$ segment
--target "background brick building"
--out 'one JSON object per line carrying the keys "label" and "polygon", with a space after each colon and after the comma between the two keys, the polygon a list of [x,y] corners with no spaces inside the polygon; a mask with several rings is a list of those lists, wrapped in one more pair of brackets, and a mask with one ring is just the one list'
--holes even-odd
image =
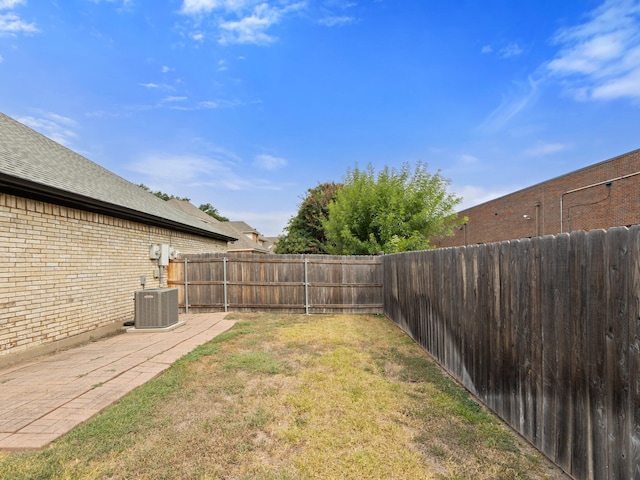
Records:
{"label": "background brick building", "polygon": [[460,216],[468,217],[468,222],[457,229],[455,235],[434,242],[437,247],[444,247],[495,242],[505,240],[527,238],[577,230],[607,229],[616,226],[628,226],[640,223],[640,149],[567,174],[459,212]]}

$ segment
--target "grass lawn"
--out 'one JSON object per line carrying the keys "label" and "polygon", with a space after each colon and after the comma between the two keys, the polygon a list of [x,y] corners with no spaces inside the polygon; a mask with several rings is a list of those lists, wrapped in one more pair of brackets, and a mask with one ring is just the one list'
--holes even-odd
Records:
{"label": "grass lawn", "polygon": [[384,318],[374,316],[334,315],[233,314],[238,323],[232,329],[186,355],[162,375],[139,388],[113,406],[41,451],[21,453],[0,453],[0,478],[6,479],[280,479],[528,479],[565,478],[550,463],[521,440],[445,375],[415,343]]}

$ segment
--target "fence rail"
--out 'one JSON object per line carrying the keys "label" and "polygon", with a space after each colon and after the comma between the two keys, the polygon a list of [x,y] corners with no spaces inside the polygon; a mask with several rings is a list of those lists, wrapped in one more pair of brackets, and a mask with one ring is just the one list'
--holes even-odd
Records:
{"label": "fence rail", "polygon": [[295,313],[366,313],[381,314],[383,310],[382,299],[382,257],[372,256],[276,255],[226,254],[199,254],[186,256],[169,264],[168,285],[179,289],[179,306],[186,311],[262,311],[266,310]]}
{"label": "fence rail", "polygon": [[444,367],[490,408],[569,474],[578,479],[640,479],[640,227],[583,232],[500,243],[384,256],[384,314],[406,331]]}

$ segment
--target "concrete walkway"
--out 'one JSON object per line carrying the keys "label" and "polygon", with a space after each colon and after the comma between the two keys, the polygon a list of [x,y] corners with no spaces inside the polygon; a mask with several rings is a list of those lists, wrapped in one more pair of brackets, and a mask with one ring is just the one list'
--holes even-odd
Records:
{"label": "concrete walkway", "polygon": [[0,370],[0,449],[7,450],[36,449],[44,446],[95,415],[135,388],[155,377],[179,358],[233,326],[234,322],[224,319],[225,313],[185,314],[179,316],[185,324],[173,330],[164,332],[141,332],[121,334]]}

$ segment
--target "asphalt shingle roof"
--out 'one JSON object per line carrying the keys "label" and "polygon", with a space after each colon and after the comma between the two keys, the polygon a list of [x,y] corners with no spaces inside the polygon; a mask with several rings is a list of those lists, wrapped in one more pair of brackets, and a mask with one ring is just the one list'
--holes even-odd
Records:
{"label": "asphalt shingle roof", "polygon": [[[198,218],[203,222],[211,224],[217,229],[238,238],[229,244],[228,252],[244,252],[267,253],[271,253],[269,249],[249,239],[245,234],[245,230],[256,231],[244,222],[222,222],[204,212],[188,201],[175,199],[170,199],[169,203],[186,213]],[[242,224],[247,227],[243,230],[237,228],[238,224]]]}
{"label": "asphalt shingle roof", "polygon": [[236,239],[170,205],[161,199],[93,162],[9,117],[0,112],[0,190],[37,199],[134,220],[154,225],[181,230],[227,241]]}

